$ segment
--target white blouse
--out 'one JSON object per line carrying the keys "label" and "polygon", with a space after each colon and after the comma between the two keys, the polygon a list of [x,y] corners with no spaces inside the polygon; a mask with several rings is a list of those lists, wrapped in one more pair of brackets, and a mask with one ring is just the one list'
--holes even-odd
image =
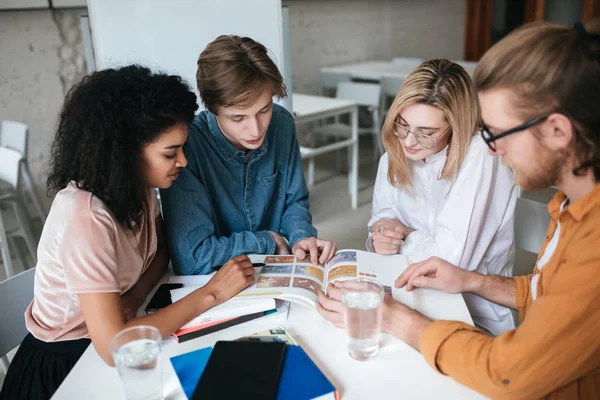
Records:
{"label": "white blouse", "polygon": [[[413,191],[392,186],[387,179],[388,155],[384,153],[379,164],[373,198],[372,216],[368,224],[369,228],[381,218],[394,218],[414,230],[399,248],[399,253],[408,256],[412,262],[418,262],[433,256],[437,256],[463,269],[488,274],[512,276],[515,252],[514,229],[514,213],[517,195],[517,189],[512,171],[501,163],[500,157],[490,155],[487,146],[480,136],[476,135],[472,139],[466,156],[454,181],[450,178],[438,179],[446,161],[446,149],[429,157],[424,161],[408,161],[411,172]],[[464,297],[475,323],[496,335],[514,327],[514,321],[509,309],[467,292]],[[366,244],[369,250],[374,251],[370,234]]]}

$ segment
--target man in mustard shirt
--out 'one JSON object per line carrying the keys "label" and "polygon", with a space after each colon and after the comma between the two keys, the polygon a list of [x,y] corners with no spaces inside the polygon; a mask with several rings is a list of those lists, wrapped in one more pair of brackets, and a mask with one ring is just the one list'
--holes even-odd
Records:
{"label": "man in mustard shirt", "polygon": [[[589,33],[579,23],[574,28],[537,22],[518,29],[499,42],[484,55],[476,69],[474,78],[479,94],[484,124],[482,134],[492,153],[502,157],[503,162],[514,170],[519,185],[524,189],[533,190],[556,186],[559,190],[548,207],[552,220],[532,275],[511,278],[483,275],[462,270],[436,257],[411,266],[396,280],[396,286],[436,288],[451,293],[468,292],[519,311],[520,327],[493,338],[466,323],[451,321],[431,321],[419,313],[389,298],[385,300],[382,329],[400,338],[419,351],[433,368],[488,397],[507,399],[600,399],[600,184],[600,35]],[[321,292],[318,310],[326,318],[339,325],[343,322],[338,291],[334,286],[325,297]]]}

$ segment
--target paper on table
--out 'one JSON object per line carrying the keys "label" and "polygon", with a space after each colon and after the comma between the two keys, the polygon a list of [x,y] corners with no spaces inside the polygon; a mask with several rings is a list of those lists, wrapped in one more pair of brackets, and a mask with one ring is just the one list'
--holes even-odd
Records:
{"label": "paper on table", "polygon": [[181,283],[185,286],[193,286],[197,287],[204,286],[214,275],[214,273],[207,275],[197,275],[173,276],[169,277],[169,283]]}
{"label": "paper on table", "polygon": [[433,320],[457,320],[473,325],[473,321],[469,318],[464,318],[470,314],[465,312],[466,306],[460,294],[450,294],[437,290],[433,289],[415,288],[412,292],[407,292],[405,288],[398,288],[392,287],[392,297],[396,300],[421,313]]}

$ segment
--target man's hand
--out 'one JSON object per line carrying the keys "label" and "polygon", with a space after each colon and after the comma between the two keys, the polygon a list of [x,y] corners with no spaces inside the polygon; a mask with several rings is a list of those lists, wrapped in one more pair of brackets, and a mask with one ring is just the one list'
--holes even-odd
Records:
{"label": "man's hand", "polygon": [[317,310],[321,316],[335,325],[340,328],[344,328],[344,305],[341,300],[341,293],[339,289],[339,283],[336,285],[330,283],[327,289],[328,295],[326,295],[321,291],[318,292],[319,303],[316,306]]}
{"label": "man's hand", "polygon": [[468,276],[469,272],[463,270],[437,257],[432,257],[421,262],[412,264],[395,280],[395,287],[400,288],[406,285],[406,291],[412,291],[415,287],[432,288],[448,293],[461,293],[467,291]]}
{"label": "man's hand", "polygon": [[226,262],[210,280],[205,286],[214,297],[218,303],[225,301],[232,297],[249,285],[254,282],[254,269],[250,260],[246,255],[239,255]]}
{"label": "man's hand", "polygon": [[393,299],[391,295],[385,293],[382,309],[382,331],[389,333],[401,339],[419,352],[421,339],[424,330],[431,322],[429,319],[418,312]]}
{"label": "man's hand", "polygon": [[404,240],[413,230],[404,225],[396,219],[383,218],[379,220],[371,226],[372,237],[374,249],[377,254],[396,254],[400,245],[404,244]]}
{"label": "man's hand", "polygon": [[275,254],[280,255],[287,255],[291,254],[289,249],[288,244],[284,238],[280,235],[272,231],[268,232],[273,236],[275,243]]}
{"label": "man's hand", "polygon": [[298,259],[302,260],[306,258],[309,253],[310,256],[310,260],[313,265],[323,264],[330,260],[334,256],[336,249],[336,244],[331,241],[313,237],[300,240],[292,247],[292,252]]}

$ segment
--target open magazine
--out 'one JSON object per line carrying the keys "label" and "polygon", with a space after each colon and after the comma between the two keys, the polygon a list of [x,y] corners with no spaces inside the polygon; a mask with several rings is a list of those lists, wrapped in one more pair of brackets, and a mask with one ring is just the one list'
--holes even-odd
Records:
{"label": "open magazine", "polygon": [[332,282],[358,278],[367,278],[379,281],[390,294],[394,281],[410,262],[405,255],[383,255],[357,250],[339,250],[331,260],[323,265],[314,266],[307,260],[299,260],[293,255],[249,255],[253,263],[264,263],[263,268],[256,268],[256,282],[235,297],[242,298],[273,297],[287,300],[297,303],[313,306],[318,302],[317,294],[319,290],[326,292],[327,285]]}
{"label": "open magazine", "polygon": [[[248,255],[252,262],[265,264],[264,266],[255,268],[255,283],[243,290],[228,302],[230,307],[235,305],[235,300],[273,298],[285,300],[314,308],[318,300],[317,294],[320,289],[326,292],[327,285],[332,282],[358,278],[368,278],[376,280],[382,284],[385,291],[391,294],[394,299],[422,313],[433,320],[457,320],[474,325],[461,294],[450,294],[435,290],[418,288],[410,292],[406,292],[405,288],[394,288],[394,280],[412,263],[405,255],[381,255],[364,251],[343,249],[338,251],[332,259],[324,265],[315,266],[306,260],[298,260],[294,255]],[[184,283],[186,287],[170,291],[174,302],[208,282],[212,275],[202,276],[173,276],[169,281]]]}

